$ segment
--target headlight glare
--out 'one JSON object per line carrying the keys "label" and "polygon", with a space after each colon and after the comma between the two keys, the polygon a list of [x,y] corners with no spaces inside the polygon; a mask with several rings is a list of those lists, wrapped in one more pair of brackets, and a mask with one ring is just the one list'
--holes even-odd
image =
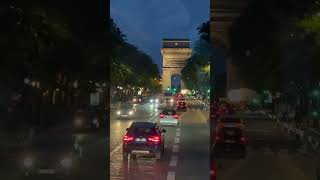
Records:
{"label": "headlight glare", "polygon": [[72,165],[72,159],[68,157],[69,158],[65,158],[61,160],[61,165],[65,168],[70,168]]}
{"label": "headlight glare", "polygon": [[26,158],[25,158],[23,162],[24,166],[28,168],[32,167],[33,163],[33,159],[29,157],[28,157]]}
{"label": "headlight glare", "polygon": [[133,115],[133,111],[131,109],[129,112],[129,115]]}
{"label": "headlight glare", "polygon": [[121,113],[121,111],[117,111],[117,115],[120,115]]}

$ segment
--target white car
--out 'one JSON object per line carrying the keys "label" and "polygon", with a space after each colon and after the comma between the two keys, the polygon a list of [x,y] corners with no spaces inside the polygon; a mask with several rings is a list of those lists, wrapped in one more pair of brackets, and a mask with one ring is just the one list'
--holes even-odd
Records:
{"label": "white car", "polygon": [[175,125],[175,127],[178,123],[179,119],[178,120],[178,115],[176,111],[172,109],[167,109],[163,110],[160,114],[160,119],[159,121],[160,125]]}

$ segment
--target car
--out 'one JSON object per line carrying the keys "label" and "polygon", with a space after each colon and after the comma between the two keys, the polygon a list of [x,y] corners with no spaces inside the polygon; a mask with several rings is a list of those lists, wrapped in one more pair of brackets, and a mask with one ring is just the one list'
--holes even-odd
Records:
{"label": "car", "polygon": [[244,129],[245,127],[244,121],[241,119],[240,118],[229,115],[225,115],[225,116],[219,118],[217,122],[217,128],[219,129],[221,127],[225,126],[226,124],[230,125],[234,125],[240,128]]}
{"label": "car", "polygon": [[135,104],[139,104],[143,103],[144,98],[141,96],[134,96],[132,99],[132,103]]}
{"label": "car", "polygon": [[246,155],[246,150],[247,138],[246,140],[244,129],[235,124],[224,124],[217,129],[215,134],[214,153],[215,156],[218,157],[226,155],[234,156],[233,155],[242,157],[243,159]]}
{"label": "car", "polygon": [[173,125],[177,126],[179,119],[178,120],[178,115],[176,111],[172,109],[165,109],[160,113],[160,117],[159,121],[160,125]]}
{"label": "car", "polygon": [[137,153],[138,154],[148,154],[156,157],[157,160],[161,160],[163,158],[164,148],[164,133],[167,131],[164,129],[160,129],[159,125],[157,123],[153,122],[133,122],[130,127],[125,130],[127,131],[123,139],[123,160],[128,160],[129,154],[131,158],[136,158]]}
{"label": "car", "polygon": [[100,128],[103,123],[103,118],[102,118],[95,113],[90,113],[84,110],[80,110],[82,109],[75,111],[73,118],[73,130],[76,131],[82,131],[82,132],[90,130],[96,130]]}
{"label": "car", "polygon": [[187,111],[187,107],[186,102],[185,100],[181,100],[183,101],[178,100],[177,103],[177,111],[185,111],[183,112]]}
{"label": "car", "polygon": [[134,108],[136,107],[129,104],[121,104],[123,105],[119,105],[121,106],[117,109],[116,114],[118,118],[130,118],[134,117],[136,109]]}
{"label": "car", "polygon": [[217,165],[214,158],[213,153],[212,151],[210,154],[210,180],[216,180],[217,178]]}
{"label": "car", "polygon": [[73,137],[71,133],[59,132],[46,132],[45,135],[39,135],[35,136],[31,142],[23,148],[20,158],[18,159],[18,163],[21,169],[22,175],[26,178],[43,177],[43,179],[49,176],[54,178],[58,177],[71,179],[79,175],[79,169],[80,159],[79,154],[76,150],[74,146],[74,142]]}
{"label": "car", "polygon": [[161,100],[157,97],[151,97],[149,100],[150,103],[154,104],[158,104],[160,101]]}

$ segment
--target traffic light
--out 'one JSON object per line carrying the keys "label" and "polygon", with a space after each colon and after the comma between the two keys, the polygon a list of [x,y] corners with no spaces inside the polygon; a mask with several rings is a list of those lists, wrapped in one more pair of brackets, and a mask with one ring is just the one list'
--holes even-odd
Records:
{"label": "traffic light", "polygon": [[173,91],[176,91],[176,88],[174,88]]}
{"label": "traffic light", "polygon": [[170,87],[167,87],[167,90],[170,91]]}

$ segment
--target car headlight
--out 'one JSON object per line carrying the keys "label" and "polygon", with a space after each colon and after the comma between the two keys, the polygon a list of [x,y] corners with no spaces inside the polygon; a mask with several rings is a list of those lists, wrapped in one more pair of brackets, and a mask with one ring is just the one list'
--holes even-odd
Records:
{"label": "car headlight", "polygon": [[150,99],[150,103],[153,103],[153,99]]}
{"label": "car headlight", "polygon": [[70,168],[72,165],[72,158],[67,157],[67,158],[62,159],[60,163],[61,163],[61,167],[62,166],[65,168]]}
{"label": "car headlight", "polygon": [[121,111],[117,111],[117,115],[120,115],[121,113]]}
{"label": "car headlight", "polygon": [[134,97],[133,101],[136,102],[136,99]]}
{"label": "car headlight", "polygon": [[129,112],[129,115],[133,115],[133,111],[131,109]]}
{"label": "car headlight", "polygon": [[159,99],[156,99],[155,102],[158,103],[159,101]]}
{"label": "car headlight", "polygon": [[33,163],[33,159],[29,157],[28,157],[26,158],[25,158],[23,162],[24,166],[28,168],[32,167]]}

